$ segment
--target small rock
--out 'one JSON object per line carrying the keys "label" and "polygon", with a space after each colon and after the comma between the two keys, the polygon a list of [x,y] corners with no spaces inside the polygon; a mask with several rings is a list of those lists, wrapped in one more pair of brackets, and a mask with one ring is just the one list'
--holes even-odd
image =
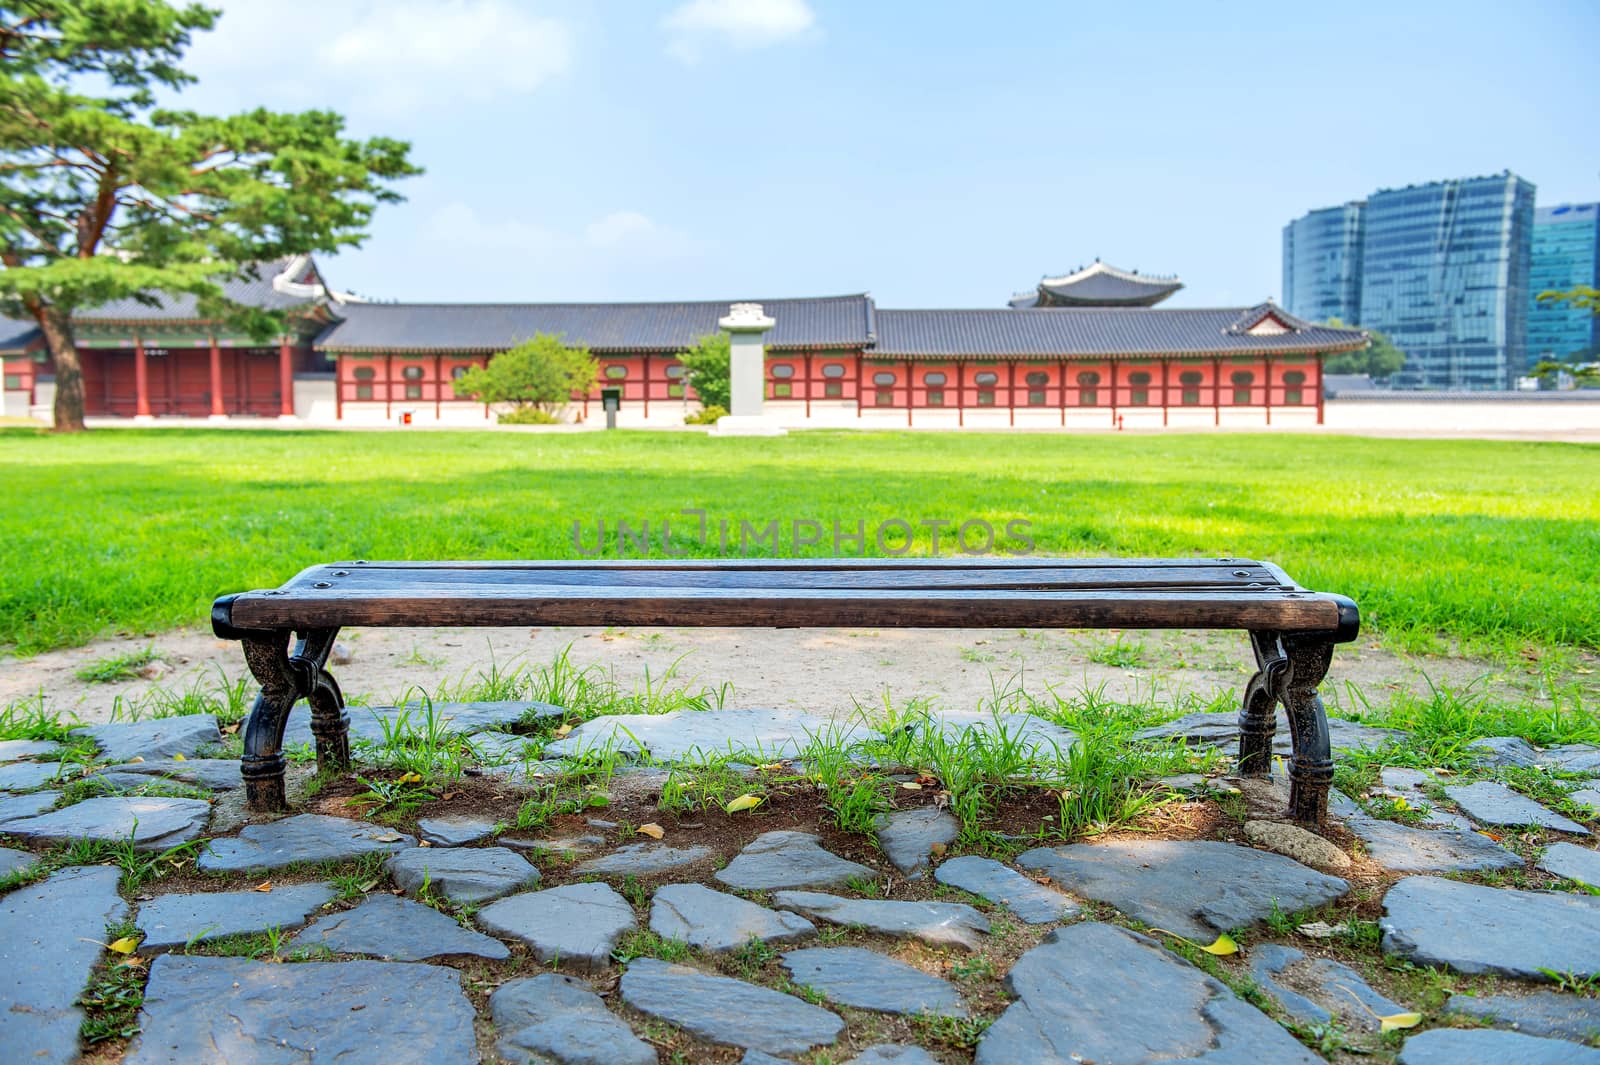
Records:
{"label": "small rock", "polygon": [[1576,834],[1589,835],[1587,829],[1497,782],[1483,781],[1473,784],[1445,788],[1446,795],[1469,816],[1482,823],[1493,826],[1539,826]]}
{"label": "small rock", "polygon": [[746,900],[695,884],[674,884],[660,887],[653,895],[649,928],[664,938],[680,940],[701,950],[714,953],[736,950],[753,939],[768,943],[796,942],[816,936],[816,926],[796,914],[771,910]]}
{"label": "small rock", "polygon": [[1007,1065],[1079,1062],[1132,1063],[1177,1061],[1258,1062],[1276,1065],[1321,1065],[1321,1059],[1263,1013],[1238,998],[1227,986],[1177,957],[1149,938],[1106,924],[1089,921],[1054,931],[1013,965],[1004,982],[1016,999],[983,1035],[977,1047],[975,1065]]}
{"label": "small rock", "polygon": [[975,951],[979,946],[978,934],[989,932],[989,922],[979,911],[965,904],[851,899],[817,892],[797,891],[777,891],[772,898],[774,905],[834,924],[853,926],[891,936],[915,938],[937,945],[954,945]]}
{"label": "small rock", "polygon": [[59,842],[86,839],[117,841],[132,840],[135,849],[141,851],[164,850],[197,839],[204,831],[210,815],[210,803],[197,799],[154,797],[97,797],[37,816],[6,822],[5,834],[43,842]]}
{"label": "small rock", "polygon": [[1176,792],[1187,795],[1203,793],[1210,790],[1208,778],[1198,773],[1187,773],[1160,777],[1156,778],[1154,782]]}
{"label": "small rock", "polygon": [[1459,1029],[1437,1028],[1417,1034],[1407,1039],[1397,1059],[1398,1065],[1461,1065],[1496,1062],[1513,1065],[1600,1065],[1600,1051],[1576,1046],[1572,1043],[1491,1029]]}
{"label": "small rock", "polygon": [[540,879],[540,871],[518,854],[504,847],[485,848],[416,848],[400,851],[386,861],[385,868],[404,891],[414,896],[426,889],[429,893],[458,904],[487,902],[535,885]]}
{"label": "small rock", "polygon": [[154,960],[139,1019],[140,1033],[128,1048],[126,1065],[184,1065],[218,1061],[315,1065],[392,1065],[397,1062],[477,1062],[473,1007],[461,989],[461,975],[450,968],[424,964],[368,961],[269,963],[229,957],[167,955]]}
{"label": "small rock", "polygon": [[0,878],[5,878],[33,867],[38,861],[38,857],[30,852],[0,847]]}
{"label": "small rock", "polygon": [[1291,858],[1305,865],[1326,871],[1341,872],[1350,869],[1352,862],[1348,855],[1326,839],[1296,825],[1268,821],[1257,820],[1246,822],[1243,827],[1243,835],[1251,843]]}
{"label": "small rock", "polygon": [[19,795],[0,795],[0,825],[15,820],[39,815],[52,809],[63,793],[56,791],[38,791]]}
{"label": "small rock", "polygon": [[1514,853],[1475,831],[1422,829],[1363,816],[1349,818],[1348,829],[1363,841],[1368,856],[1389,870],[1405,873],[1462,872],[1522,867],[1522,860]]}
{"label": "small rock", "polygon": [[197,861],[198,869],[210,872],[268,871],[301,862],[311,863],[349,861],[368,854],[393,852],[416,845],[415,838],[385,827],[338,817],[313,814],[299,814],[268,823],[248,825],[234,838],[212,839]]}
{"label": "small rock", "polygon": [[354,659],[353,652],[350,646],[342,641],[335,641],[330,653],[330,659],[333,665],[349,665]]}
{"label": "small rock", "polygon": [[416,824],[420,838],[436,846],[455,847],[470,845],[490,836],[497,826],[497,822],[469,815],[444,815],[436,817],[420,818]]}
{"label": "small rock", "polygon": [[1555,876],[1575,881],[1594,887],[1600,887],[1600,852],[1568,843],[1559,843],[1548,847],[1538,861],[1538,867]]}
{"label": "small rock", "polygon": [[73,729],[71,734],[91,738],[98,744],[103,761],[125,764],[135,758],[152,759],[168,759],[180,754],[187,758],[195,755],[204,747],[221,744],[222,738],[215,715],[197,714],[154,719],[143,721],[111,723]]}
{"label": "small rock", "polygon": [[494,938],[462,927],[455,920],[425,905],[389,894],[370,896],[355,909],[322,916],[294,938],[296,945],[321,945],[338,954],[364,954],[399,962],[423,961],[441,957],[471,956],[503,961],[511,954],[506,946]]}
{"label": "small rock", "polygon": [[715,879],[728,886],[742,890],[769,890],[794,887],[839,886],[854,878],[875,880],[879,874],[866,866],[841,858],[823,849],[817,836],[800,831],[776,831],[761,834],[749,844],[723,869],[714,874]]}
{"label": "small rock", "polygon": [[498,841],[499,845],[522,851],[543,852],[553,854],[574,855],[592,850],[605,844],[604,838],[596,835],[547,839],[535,839],[501,836]]}
{"label": "small rock", "polygon": [[313,912],[335,898],[338,891],[327,881],[300,885],[276,886],[269,892],[241,891],[178,893],[159,896],[140,905],[137,926],[144,935],[140,950],[159,951],[241,934],[253,934],[276,928],[287,932],[302,927]]}
{"label": "small rock", "polygon": [[67,779],[75,774],[64,764],[55,762],[17,762],[0,766],[0,791],[24,792],[62,781],[63,773]]}
{"label": "small rock", "polygon": [[1078,896],[1104,902],[1145,923],[1187,938],[1208,942],[1219,933],[1261,922],[1275,911],[1288,912],[1324,905],[1344,895],[1349,888],[1345,880],[1319,873],[1283,856],[1232,844],[1213,841],[1131,840],[1028,850],[1015,859],[1022,868],[1046,873],[1060,886]]}
{"label": "small rock", "polygon": [[507,897],[486,907],[476,915],[477,924],[496,937],[517,939],[529,946],[543,963],[559,958],[561,965],[590,970],[605,968],[621,934],[636,927],[633,912],[625,898],[603,883],[580,883]]}
{"label": "small rock", "polygon": [[1539,764],[1540,756],[1536,748],[1518,736],[1481,738],[1473,741],[1467,748],[1475,753],[1475,760],[1480,764],[1491,768],[1530,767]]}
{"label": "small rock", "polygon": [[1035,881],[995,860],[976,856],[963,856],[942,862],[935,871],[936,880],[1005,906],[1023,922],[1033,924],[1048,923],[1068,919],[1079,912],[1079,905],[1067,896]]}
{"label": "small rock", "polygon": [[844,1065],[938,1065],[937,1060],[919,1046],[902,1044],[880,1044],[867,1049],[861,1054],[847,1061]]}
{"label": "small rock", "polygon": [[53,741],[19,740],[0,740],[0,762],[8,762],[28,758],[47,758],[60,752],[60,744]]}
{"label": "small rock", "polygon": [[1475,996],[1453,994],[1445,1006],[1445,1012],[1473,1017],[1501,1028],[1512,1028],[1524,1034],[1587,1043],[1600,1031],[1600,1000],[1552,992],[1535,992],[1527,995]]}
{"label": "small rock", "polygon": [[910,879],[920,879],[927,868],[935,845],[948,845],[959,836],[959,822],[946,810],[933,806],[926,806],[892,812],[879,817],[877,836],[879,845],[894,866]]}
{"label": "small rock", "polygon": [[789,995],[727,977],[708,974],[684,965],[674,965],[650,958],[638,958],[629,965],[620,982],[621,999],[636,1010],[661,1019],[709,1042],[779,1054],[803,1052],[814,1046],[833,1044],[844,1028],[844,1022],[834,1014]]}
{"label": "small rock", "polygon": [[516,1062],[551,1059],[559,1065],[656,1065],[656,1050],[635,1036],[627,1024],[607,1010],[601,998],[582,982],[570,976],[549,973],[512,980],[495,991],[489,1002],[496,1031],[501,1035],[496,1048],[503,1059]]}
{"label": "small rock", "polygon": [[[1379,1018],[1405,1012],[1405,1007],[1375,992],[1358,973],[1341,963],[1324,958],[1309,958],[1298,949],[1269,943],[1255,946],[1251,952],[1251,975],[1296,1021],[1311,1025],[1325,1024],[1336,1016],[1345,1026],[1379,1031]],[[1309,989],[1304,996],[1278,980],[1287,971],[1292,971],[1298,984]]]}
{"label": "small rock", "polygon": [[1383,951],[1400,955],[1420,965],[1441,965],[1469,974],[1492,973],[1535,981],[1550,980],[1547,971],[1570,973],[1582,979],[1600,972],[1600,898],[1575,894],[1502,889],[1431,877],[1408,877],[1391,887],[1384,900]]}
{"label": "small rock", "polygon": [[927,1014],[965,1018],[969,1013],[955,988],[945,981],[873,951],[853,947],[795,949],[784,954],[781,963],[797,985],[813,988],[838,1005],[896,1015]]}
{"label": "small rock", "polygon": [[703,861],[712,857],[716,852],[708,846],[696,845],[681,848],[659,843],[641,842],[622,846],[613,853],[581,862],[574,869],[580,875],[620,876],[624,875],[647,876]]}
{"label": "small rock", "polygon": [[163,660],[156,658],[138,668],[137,675],[140,679],[152,681],[160,679],[169,673],[170,669]]}

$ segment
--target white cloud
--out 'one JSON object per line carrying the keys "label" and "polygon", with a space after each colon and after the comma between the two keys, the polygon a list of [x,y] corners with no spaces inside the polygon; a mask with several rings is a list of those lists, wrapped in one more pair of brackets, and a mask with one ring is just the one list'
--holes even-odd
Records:
{"label": "white cloud", "polygon": [[461,248],[494,249],[547,253],[557,250],[562,241],[550,230],[515,220],[499,219],[492,222],[484,220],[467,204],[455,200],[432,213],[425,226],[425,236],[430,241]]}
{"label": "white cloud", "polygon": [[533,252],[546,256],[561,255],[583,260],[606,260],[616,262],[662,261],[689,257],[699,252],[703,244],[682,231],[658,224],[642,213],[626,210],[614,211],[574,231],[555,231],[536,224],[506,218],[484,219],[470,205],[456,200],[432,212],[425,229],[426,239],[455,247]]}
{"label": "white cloud", "polygon": [[575,53],[574,33],[564,20],[531,13],[525,4],[500,0],[337,0],[226,0],[216,31],[196,35],[185,66],[201,77],[201,89],[222,86],[237,106],[307,106],[339,100],[341,108],[388,116],[527,94],[571,69]]}
{"label": "white cloud", "polygon": [[670,35],[667,47],[669,54],[687,63],[699,62],[709,43],[719,43],[740,50],[760,48],[805,35],[815,27],[816,17],[806,0],[689,0],[663,17],[662,25]]}

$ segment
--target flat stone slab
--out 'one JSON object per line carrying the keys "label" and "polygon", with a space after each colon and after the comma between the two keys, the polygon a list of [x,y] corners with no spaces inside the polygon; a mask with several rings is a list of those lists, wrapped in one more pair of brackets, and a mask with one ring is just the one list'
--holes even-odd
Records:
{"label": "flat stone slab", "polygon": [[713,875],[716,880],[730,887],[742,890],[770,890],[787,888],[839,886],[854,878],[876,880],[879,874],[868,867],[832,854],[821,846],[819,837],[809,833],[785,830],[765,833],[753,840],[724,868]]}
{"label": "flat stone slab", "polygon": [[196,861],[199,869],[211,872],[265,871],[284,867],[299,862],[313,863],[348,861],[373,853],[386,854],[415,846],[415,838],[387,827],[327,815],[302,814],[267,823],[246,826],[237,837],[212,840]]}
{"label": "flat stone slab", "polygon": [[1528,995],[1471,996],[1457,994],[1451,996],[1445,1007],[1445,1012],[1473,1017],[1503,1029],[1510,1028],[1527,1035],[1554,1038],[1586,1043],[1600,1035],[1600,1000],[1552,992],[1536,992]]}
{"label": "flat stone slab", "polygon": [[497,822],[489,819],[467,815],[446,815],[437,817],[420,818],[417,823],[419,838],[436,846],[455,847],[475,843],[491,835],[497,826]]}
{"label": "flat stone slab", "polygon": [[1320,1065],[1321,1059],[1263,1013],[1238,998],[1227,986],[1177,957],[1149,938],[1104,923],[1086,922],[1057,930],[1015,962],[1004,982],[1017,999],[982,1036],[976,1051],[976,1065],[1084,1062],[1117,1065],[1171,1061],[1270,1062],[1274,1065]]}
{"label": "flat stone slab", "polygon": [[1219,933],[1259,923],[1277,909],[1284,913],[1323,905],[1344,895],[1349,887],[1345,880],[1315,871],[1281,855],[1216,841],[1135,840],[1119,842],[1032,849],[1015,859],[1022,868],[1045,873],[1064,888],[1081,897],[1101,901],[1146,924],[1191,939],[1209,942]]}
{"label": "flat stone slab", "polygon": [[1547,848],[1537,863],[1538,867],[1555,876],[1600,888],[1600,852],[1568,843],[1558,843]]}
{"label": "flat stone slab", "polygon": [[1528,826],[1544,827],[1575,834],[1589,835],[1588,829],[1497,782],[1484,781],[1471,784],[1445,788],[1446,795],[1470,817],[1486,825],[1519,827]]}
{"label": "flat stone slab", "polygon": [[31,791],[63,780],[72,776],[74,772],[68,767],[58,762],[16,762],[0,766],[0,791],[19,792]]}
{"label": "flat stone slab", "polygon": [[11,1047],[6,1057],[40,1063],[64,1063],[80,1061],[78,1031],[84,1015],[76,1003],[104,949],[107,926],[124,920],[129,909],[117,892],[119,873],[115,868],[95,866],[62,870],[35,884],[17,888],[0,897],[0,1048]]}
{"label": "flat stone slab", "polygon": [[179,753],[190,758],[206,746],[221,744],[222,738],[216,718],[211,714],[196,714],[154,719],[142,721],[101,724],[74,729],[71,734],[93,739],[98,745],[102,758],[107,762],[126,763],[135,758],[152,759],[168,759]]}
{"label": "flat stone slab", "polygon": [[815,736],[837,736],[847,744],[882,738],[880,734],[854,720],[836,720],[797,709],[742,708],[704,711],[681,710],[659,715],[602,715],[580,725],[567,736],[546,746],[545,758],[571,757],[581,752],[608,747],[635,759],[647,753],[657,761],[672,762],[709,755],[743,755],[765,762],[800,756]]}
{"label": "flat stone slab", "polygon": [[620,876],[625,875],[644,876],[656,874],[707,860],[716,853],[711,847],[700,845],[677,847],[660,843],[641,842],[622,846],[609,854],[579,862],[574,870],[581,875],[593,875]]}
{"label": "flat stone slab", "polygon": [[816,928],[810,921],[793,913],[772,910],[749,901],[696,884],[673,884],[659,887],[653,895],[649,926],[652,931],[665,938],[680,940],[703,951],[716,953],[734,951],[753,939],[768,943],[790,943],[816,937]]}
{"label": "flat stone slab", "polygon": [[0,879],[30,868],[37,864],[38,857],[30,852],[0,847]]}
{"label": "flat stone slab", "polygon": [[160,759],[104,767],[93,775],[108,779],[122,787],[127,784],[121,778],[130,776],[146,778],[136,783],[147,784],[163,779],[216,791],[236,790],[243,786],[239,760],[232,759],[197,759]]}
{"label": "flat stone slab", "polygon": [[[1238,749],[1238,713],[1233,711],[1188,713],[1167,723],[1140,731],[1135,735],[1141,739],[1185,738],[1194,747],[1205,746]],[[1389,743],[1403,741],[1408,734],[1400,730],[1369,726],[1331,716],[1328,721],[1332,749],[1375,750]],[[1274,752],[1287,758],[1292,752],[1291,735],[1284,712],[1279,707],[1273,748]]]}
{"label": "flat stone slab", "polygon": [[637,1010],[663,1020],[709,1042],[779,1054],[801,1053],[814,1046],[832,1044],[843,1030],[844,1021],[831,1012],[809,1004],[796,997],[723,976],[709,974],[685,965],[674,965],[650,958],[639,958],[630,963],[620,982],[621,1000]]}
{"label": "flat stone slab", "polygon": [[337,896],[338,890],[328,882],[273,887],[269,892],[237,891],[167,894],[140,904],[137,926],[144,935],[140,950],[165,950],[239,934],[253,934],[275,928],[288,932],[302,927],[315,912]]}
{"label": "flat stone slab", "polygon": [[1537,981],[1551,979],[1542,970],[1573,974],[1581,978],[1600,973],[1600,898],[1585,895],[1494,888],[1431,877],[1408,877],[1391,887],[1384,900],[1383,949],[1423,965],[1443,965],[1467,974],[1490,973]]}
{"label": "flat stone slab", "polygon": [[850,899],[823,893],[803,891],[778,891],[771,897],[775,906],[796,911],[811,918],[897,937],[914,938],[936,945],[949,945],[975,951],[980,945],[979,934],[989,932],[989,922],[978,910],[966,904],[904,901]]}
{"label": "flat stone slab", "polygon": [[0,825],[23,818],[36,816],[50,810],[60,797],[61,793],[56,791],[39,791],[20,795],[0,795]]}
{"label": "flat stone slab", "polygon": [[1600,1065],[1600,1050],[1576,1046],[1572,1043],[1493,1029],[1455,1029],[1439,1028],[1420,1033],[1407,1039],[1397,1059],[1398,1065],[1462,1065],[1493,1062],[1518,1065]]}
{"label": "flat stone slab", "polygon": [[163,850],[197,839],[204,831],[210,815],[210,803],[199,799],[159,797],[116,797],[91,798],[80,803],[33,817],[6,822],[5,832],[16,837],[46,842],[58,842],[83,839],[118,841],[132,840],[135,849],[142,851]]}
{"label": "flat stone slab", "polygon": [[925,718],[924,728],[937,730],[948,739],[957,741],[974,733],[983,733],[996,738],[1002,735],[1009,742],[1020,743],[1036,754],[1047,755],[1053,759],[1057,753],[1064,757],[1076,741],[1076,734],[1069,729],[1032,714],[1021,712],[997,715],[986,711],[941,710],[932,712]]}
{"label": "flat stone slab", "polygon": [[1379,792],[1405,799],[1413,810],[1421,811],[1425,818],[1424,824],[1439,827],[1447,827],[1467,831],[1475,831],[1476,825],[1469,819],[1459,814],[1442,809],[1424,790],[1427,786],[1442,784],[1438,779],[1425,771],[1407,767],[1388,767],[1381,770],[1380,777],[1383,785]]}
{"label": "flat stone slab", "polygon": [[491,935],[517,940],[527,945],[543,963],[559,958],[561,965],[588,970],[605,968],[621,934],[636,927],[632,908],[620,894],[603,883],[579,883],[511,896],[491,904],[478,912],[474,920]]}
{"label": "flat stone slab", "polygon": [[1389,870],[1406,873],[1435,873],[1491,870],[1523,866],[1522,859],[1513,852],[1478,832],[1455,829],[1424,829],[1359,815],[1349,817],[1346,827],[1364,843],[1368,856]]}
{"label": "flat stone slab", "polygon": [[0,762],[8,762],[28,758],[45,758],[58,754],[62,745],[53,741],[27,740],[2,740],[0,744]]}
{"label": "flat stone slab", "polygon": [[501,961],[511,956],[509,949],[497,939],[464,928],[453,919],[423,904],[388,894],[371,895],[354,909],[322,916],[294,938],[297,946],[323,946],[337,954],[363,954],[399,962],[422,961],[440,957],[472,956]]}
{"label": "flat stone slab", "polygon": [[153,961],[139,1021],[142,1030],[130,1046],[126,1065],[192,1065],[197,1062],[222,1061],[304,1065],[394,1065],[401,1062],[477,1062],[473,1008],[461,989],[459,974],[452,969],[425,964],[358,961],[273,964],[238,958],[164,955]]}
{"label": "flat stone slab", "polygon": [[848,1060],[844,1065],[938,1065],[937,1059],[933,1058],[927,1051],[918,1046],[903,1044],[881,1044],[867,1049],[857,1056]]}
{"label": "flat stone slab", "polygon": [[781,963],[796,984],[813,988],[836,1004],[877,1012],[900,1015],[929,1014],[966,1018],[968,1011],[956,989],[948,982],[871,950],[853,947],[795,949],[784,954]]}
{"label": "flat stone slab", "polygon": [[1600,789],[1592,788],[1585,788],[1570,793],[1569,798],[1573,803],[1587,807],[1591,810],[1600,813]]}
{"label": "flat stone slab", "polygon": [[1266,942],[1251,949],[1251,975],[1296,1021],[1311,1025],[1325,1024],[1336,1016],[1348,1028],[1379,1031],[1381,1017],[1407,1012],[1407,1008],[1374,991],[1359,974],[1344,964],[1325,958],[1311,958],[1295,948]]}
{"label": "flat stone slab", "polygon": [[[468,735],[514,725],[530,713],[534,719],[564,715],[564,709],[550,704],[528,701],[433,703],[433,729],[442,734]],[[427,712],[421,704],[410,704],[405,707],[387,706],[347,706],[350,719],[349,735],[353,741],[382,745],[391,732],[403,730],[412,734],[426,734],[428,727]],[[288,745],[315,744],[308,711],[302,708],[292,713],[285,731],[284,743]]]}
{"label": "flat stone slab", "polygon": [[533,886],[540,880],[540,871],[520,855],[504,847],[484,848],[414,848],[398,852],[386,861],[385,869],[408,895],[415,896],[425,889],[432,895],[458,903],[484,903]]}
{"label": "flat stone slab", "polygon": [[1541,756],[1542,764],[1570,773],[1589,776],[1600,776],[1600,747],[1584,744],[1573,744],[1548,748]]}
{"label": "flat stone slab", "polygon": [[1530,767],[1538,765],[1541,759],[1540,752],[1523,738],[1514,736],[1479,738],[1467,746],[1474,754],[1474,760],[1479,764],[1491,768]]}
{"label": "flat stone slab", "polygon": [[490,1000],[490,1011],[500,1038],[496,1046],[501,1057],[514,1062],[554,1060],[559,1065],[656,1065],[656,1050],[635,1036],[626,1023],[608,1011],[600,997],[584,983],[568,975],[548,973],[512,980],[495,991]]}
{"label": "flat stone slab", "polygon": [[1025,923],[1040,924],[1064,920],[1076,915],[1081,908],[1075,901],[1058,891],[1037,882],[996,860],[975,856],[963,856],[944,861],[936,869],[935,878],[940,882],[977,895],[987,900],[1004,906]]}
{"label": "flat stone slab", "polygon": [[931,806],[889,812],[878,819],[877,837],[879,845],[894,866],[910,879],[920,879],[928,867],[934,845],[945,846],[955,841],[960,831],[959,822],[946,810]]}

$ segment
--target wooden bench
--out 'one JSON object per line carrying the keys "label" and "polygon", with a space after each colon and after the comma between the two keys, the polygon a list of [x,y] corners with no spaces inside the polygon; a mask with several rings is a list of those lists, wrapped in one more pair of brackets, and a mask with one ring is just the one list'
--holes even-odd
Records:
{"label": "wooden bench", "polygon": [[339,628],[350,626],[608,626],[1234,629],[1248,631],[1259,668],[1246,687],[1240,719],[1239,772],[1268,775],[1277,704],[1283,704],[1292,733],[1290,814],[1299,821],[1321,823],[1333,772],[1326,717],[1315,689],[1327,673],[1334,645],[1355,639],[1359,629],[1358,607],[1344,596],[1307,591],[1270,563],[1238,559],[938,559],[468,562],[348,562],[311,567],[279,588],[223,596],[215,602],[211,619],[217,637],[242,641],[247,664],[261,687],[245,729],[242,773],[252,811],[285,808],[283,739],[290,708],[307,699],[319,766],[342,768],[349,765],[348,721],[341,692],[326,666]]}

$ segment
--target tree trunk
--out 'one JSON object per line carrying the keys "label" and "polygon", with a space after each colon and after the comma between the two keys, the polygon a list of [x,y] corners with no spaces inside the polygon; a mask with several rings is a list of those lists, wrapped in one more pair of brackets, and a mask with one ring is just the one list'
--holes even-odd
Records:
{"label": "tree trunk", "polygon": [[67,314],[53,307],[40,305],[35,311],[35,317],[44,335],[54,368],[55,380],[54,413],[54,432],[80,432],[85,430],[84,413],[85,402],[82,369],[75,344],[75,339]]}

